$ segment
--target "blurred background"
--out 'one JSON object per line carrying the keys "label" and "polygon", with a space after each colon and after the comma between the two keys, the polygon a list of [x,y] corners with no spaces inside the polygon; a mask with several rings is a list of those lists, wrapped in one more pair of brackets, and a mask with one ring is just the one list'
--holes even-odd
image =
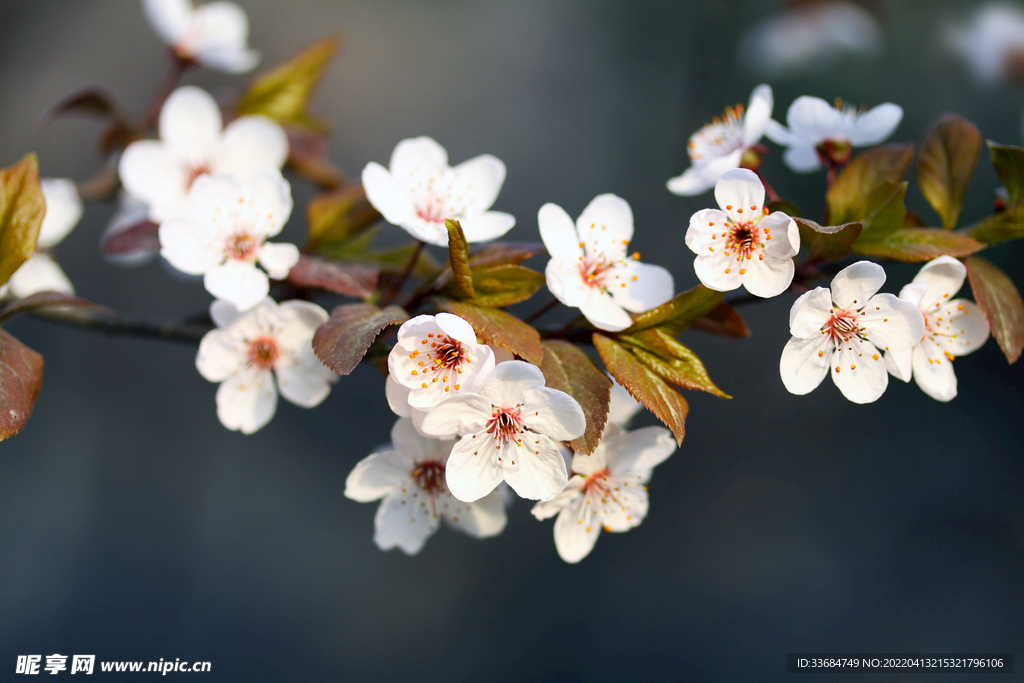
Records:
{"label": "blurred background", "polygon": [[[896,380],[874,405],[851,405],[828,381],[806,398],[786,393],[777,372],[793,293],[741,309],[755,335],[740,342],[684,333],[731,401],[691,392],[687,437],[679,451],[654,473],[649,518],[629,534],[605,534],[581,565],[567,566],[554,551],[551,522],[537,522],[519,500],[501,537],[479,542],[444,528],[415,559],[372,544],[374,505],[354,503],[341,495],[350,468],[387,437],[392,420],[377,370],[362,366],[313,411],[282,402],[271,424],[249,438],[222,428],[215,414],[213,386],[194,371],[195,346],[117,337],[21,318],[8,329],[46,357],[45,381],[33,416],[22,434],[0,445],[0,678],[12,677],[17,654],[96,654],[99,660],[211,660],[210,680],[783,681],[789,652],[1024,652],[1024,451],[1021,447],[1024,364],[1008,366],[994,341],[956,363],[960,396],[945,405]],[[487,152],[505,161],[509,175],[495,208],[518,216],[509,239],[538,240],[536,209],[553,200],[575,217],[596,194],[613,191],[630,201],[636,218],[635,246],[647,260],[671,269],[679,291],[697,282],[683,237],[691,212],[713,205],[713,197],[676,198],[664,184],[687,167],[685,140],[727,105],[745,103],[756,83],[772,83],[779,121],[794,98],[806,94],[871,106],[893,100],[906,110],[893,141],[917,141],[941,112],[956,111],[975,121],[985,138],[1020,145],[1024,91],[1007,79],[982,79],[944,46],[949,26],[967,27],[975,3],[934,0],[874,2],[822,21],[817,3],[722,2],[456,2],[241,0],[251,22],[250,44],[263,52],[261,68],[276,64],[316,38],[339,31],[348,41],[315,98],[315,111],[334,123],[329,156],[355,177],[369,160],[386,163],[397,141],[428,134],[447,147],[453,163]],[[97,169],[97,123],[67,118],[41,127],[39,114],[79,87],[102,85],[138,117],[166,71],[166,51],[133,0],[37,0],[0,4],[0,165],[36,150],[44,176],[86,179]],[[157,262],[133,271],[104,264],[97,245],[114,205],[95,203],[56,254],[81,296],[130,314],[163,321],[203,312],[211,300],[200,284],[175,280]],[[794,176],[772,146],[763,171],[779,193],[816,217],[823,208],[824,175]],[[984,151],[962,215],[968,223],[990,213],[998,182]],[[968,681],[1014,678],[1007,674],[804,675],[807,680]],[[985,253],[1024,286],[1024,244],[1015,242]],[[231,96],[249,79],[197,70],[186,81]],[[888,265],[886,291],[897,292],[919,267]],[[907,206],[934,222],[934,216],[913,184]],[[298,210],[283,237],[301,244],[304,227]],[[297,208],[313,189],[295,182]]]}

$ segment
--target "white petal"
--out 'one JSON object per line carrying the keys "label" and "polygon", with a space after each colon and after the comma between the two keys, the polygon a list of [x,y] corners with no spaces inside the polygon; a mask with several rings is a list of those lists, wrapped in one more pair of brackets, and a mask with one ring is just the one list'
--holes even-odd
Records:
{"label": "white petal", "polygon": [[568,506],[574,503],[576,498],[582,495],[581,489],[587,480],[582,476],[572,476],[563,491],[547,500],[537,502],[531,509],[531,513],[536,519],[541,520],[547,519],[559,513]]}
{"label": "white petal", "polygon": [[230,73],[241,73],[249,71],[258,64],[260,57],[259,52],[235,46],[219,46],[205,46],[195,51],[195,58],[207,67]]}
{"label": "white petal", "polygon": [[277,394],[270,371],[260,371],[256,373],[244,373],[231,377],[220,384],[216,395],[217,413],[220,420],[225,427],[232,430],[239,430],[245,434],[252,434],[267,424],[276,412]]}
{"label": "white petal", "polygon": [[83,205],[74,182],[68,179],[53,179],[47,178],[40,181],[46,207],[44,217],[39,231],[37,248],[42,249],[50,248],[60,242],[77,224],[81,218],[83,210]]}
{"label": "white petal", "polygon": [[[511,408],[523,403],[528,390],[543,388],[545,384],[544,376],[537,366],[523,361],[510,361],[496,366],[484,381],[482,393],[493,405],[502,408]],[[487,409],[488,419],[490,415],[490,405]]]}
{"label": "white petal", "polygon": [[453,447],[446,466],[446,482],[450,491],[454,497],[462,501],[471,503],[491,493],[504,476],[501,465],[497,460],[498,451],[495,447],[495,443],[488,435],[482,434],[475,438],[471,435],[465,436]]}
{"label": "white petal", "polygon": [[297,263],[300,255],[298,249],[295,245],[287,243],[274,243],[266,242],[259,248],[258,257],[259,263],[266,269],[270,277],[276,280],[283,280],[287,278],[290,271]]}
{"label": "white petal", "polygon": [[447,152],[434,140],[425,136],[402,140],[395,148],[391,157],[389,165],[390,172],[399,182],[403,182],[412,173],[441,169],[447,166],[448,162]]}
{"label": "white petal", "polygon": [[847,135],[850,143],[855,146],[865,146],[877,144],[888,138],[896,129],[903,117],[903,109],[897,105],[890,103],[884,103],[857,117]]}
{"label": "white petal", "polygon": [[[212,321],[219,327],[226,327],[233,324],[241,318],[245,312],[240,310],[231,302],[218,299],[211,303],[210,308],[210,313]],[[270,303],[273,301],[268,299],[266,303]]]}
{"label": "white petal", "polygon": [[242,186],[243,200],[251,200],[250,209],[252,221],[258,227],[256,231],[266,237],[271,237],[280,233],[288,219],[293,208],[293,202],[290,185],[277,168],[269,167],[256,172],[251,179]]}
{"label": "white petal", "polygon": [[800,247],[800,239],[799,228],[794,220],[782,212],[776,212],[764,217],[758,224],[758,227],[770,234],[771,239],[766,242],[765,254],[777,258],[790,258],[798,254]]}
{"label": "white petal", "polygon": [[242,310],[247,310],[253,307],[265,298],[269,291],[269,282],[266,274],[256,268],[254,264],[232,261],[213,267],[204,274],[204,287],[214,296],[231,302]]}
{"label": "white petal", "polygon": [[219,108],[215,100],[206,91],[194,86],[183,86],[174,91],[167,99],[161,110],[159,122],[160,139],[179,157],[190,162],[204,161],[220,139],[222,128],[222,120]]}
{"label": "white petal", "polygon": [[857,321],[864,329],[867,337],[876,347],[887,350],[896,350],[912,348],[920,341],[925,331],[924,318],[917,306],[909,302],[901,300],[890,294],[878,294],[869,299]]}
{"label": "white petal", "polygon": [[866,303],[881,287],[884,283],[886,278],[884,269],[880,265],[866,261],[860,261],[849,266],[839,272],[833,280],[830,287],[833,301],[842,309],[858,309],[864,307]]}
{"label": "white petal", "polygon": [[311,408],[317,406],[327,397],[330,392],[332,380],[337,376],[327,368],[323,366],[317,358],[311,354],[300,356],[301,362],[294,365],[280,368],[275,371],[277,377],[278,387],[282,396],[293,404],[306,408]]}
{"label": "white petal", "polygon": [[888,383],[888,374],[884,361],[871,343],[859,340],[852,340],[844,344],[833,356],[831,374],[834,382],[846,398],[852,402],[862,404],[876,401],[884,392]]}
{"label": "white petal", "polygon": [[613,282],[609,289],[616,304],[629,311],[638,312],[647,311],[668,301],[674,295],[674,282],[671,274],[661,266],[646,264],[630,259],[625,265],[620,279]]}
{"label": "white petal", "polygon": [[247,350],[234,333],[217,329],[206,333],[200,343],[196,359],[196,366],[201,375],[210,382],[222,382],[244,367],[248,360]]}
{"label": "white petal", "polygon": [[790,330],[792,335],[799,338],[822,337],[821,329],[831,318],[832,301],[830,291],[823,287],[818,287],[801,295],[793,304],[790,314]]}
{"label": "white petal", "polygon": [[460,219],[460,223],[468,243],[478,243],[493,240],[504,235],[515,225],[515,218],[511,214],[494,211],[487,211],[477,217]]}
{"label": "white petal", "polygon": [[704,173],[702,168],[696,165],[690,167],[681,175],[670,179],[667,183],[667,187],[673,194],[684,196],[695,196],[703,193],[712,188],[718,180]]}
{"label": "white petal", "polygon": [[885,365],[888,372],[895,377],[905,382],[909,382],[912,376],[912,363],[913,349],[905,349],[897,351],[887,351],[884,355]]}
{"label": "white petal", "polygon": [[957,382],[952,362],[940,354],[932,354],[926,344],[913,349],[913,377],[919,387],[929,396],[939,401],[948,402],[957,395]]}
{"label": "white petal", "polygon": [[658,426],[652,426],[630,431],[620,432],[615,448],[607,455],[608,469],[615,475],[632,474],[641,476],[645,482],[650,470],[662,463],[677,450],[677,443],[669,430]]}
{"label": "white petal", "polygon": [[201,226],[190,218],[174,218],[161,223],[158,234],[161,246],[160,254],[173,266],[183,272],[193,275],[201,275],[216,267],[222,262],[224,255],[211,241],[209,235],[204,232]]}
{"label": "white petal", "polygon": [[773,106],[773,96],[771,86],[762,83],[756,87],[752,93],[744,119],[743,130],[743,148],[749,148],[758,142],[764,134],[771,117]]}
{"label": "white petal", "polygon": [[234,3],[221,1],[203,4],[196,8],[188,36],[192,54],[203,64],[209,67],[232,73],[248,71],[258,63],[259,56],[256,52],[246,49],[248,34],[248,19],[243,9]]}
{"label": "white petal", "polygon": [[374,162],[369,162],[362,172],[362,181],[367,198],[371,205],[384,216],[385,220],[395,225],[403,226],[409,218],[416,213],[412,203],[409,192],[395,180],[389,171],[382,166]]}
{"label": "white petal", "polygon": [[505,528],[507,521],[507,516],[504,501],[500,491],[496,489],[476,502],[463,504],[452,496],[439,496],[439,503],[446,498],[451,499],[447,501],[448,507],[443,509],[443,517],[452,527],[474,538],[486,538],[500,534]]}
{"label": "white petal", "polygon": [[762,260],[751,260],[746,262],[742,282],[747,291],[756,296],[767,298],[777,296],[788,289],[793,279],[795,271],[795,265],[792,258],[776,258],[766,254],[766,258]]}
{"label": "white petal", "polygon": [[803,96],[796,99],[791,105],[787,113],[787,123],[793,134],[803,139],[809,144],[813,145],[831,138],[842,130],[844,126],[844,114],[821,98],[807,96]]}
{"label": "white petal", "polygon": [[581,240],[590,244],[603,244],[608,243],[619,244],[632,240],[634,227],[632,210],[625,200],[613,194],[604,194],[596,197],[590,202],[576,221],[577,232]]}
{"label": "white petal", "polygon": [[584,496],[580,496],[577,503],[565,508],[559,515],[554,526],[554,537],[556,548],[560,557],[567,563],[577,563],[589,554],[593,548],[601,529],[601,525],[594,520],[591,506],[586,504]]}
{"label": "white petal", "polygon": [[467,215],[475,215],[483,212],[491,207],[499,194],[506,176],[506,169],[504,163],[492,155],[484,154],[473,158],[454,167],[457,178],[452,188],[453,195],[460,197],[470,207],[467,211]]}
{"label": "white petal", "polygon": [[74,295],[74,287],[61,268],[48,254],[40,253],[35,253],[19,267],[17,271],[11,276],[8,282],[11,294],[18,298],[23,298],[39,292],[52,291],[70,295]]}
{"label": "white petal", "polygon": [[462,318],[452,314],[442,312],[436,315],[434,321],[443,333],[462,343],[475,345],[478,343],[476,333],[470,324]]}
{"label": "white petal", "polygon": [[143,0],[143,8],[147,18],[154,29],[161,38],[170,45],[176,43],[188,27],[192,14],[192,5],[191,0]]}
{"label": "white petal", "polygon": [[429,505],[421,506],[420,493],[414,499],[413,492],[419,490],[410,484],[404,493],[400,490],[384,499],[380,505],[375,516],[375,528],[374,541],[382,551],[397,547],[409,555],[415,555],[421,550],[427,539],[437,531],[440,520]]}
{"label": "white petal", "polygon": [[565,463],[556,444],[545,435],[525,433],[522,437],[521,445],[511,444],[502,449],[502,467],[504,479],[520,497],[533,500],[546,500],[561,492],[567,484],[567,473]]}
{"label": "white petal", "polygon": [[463,434],[483,429],[491,416],[491,402],[485,397],[479,394],[460,394],[444,400],[431,409],[422,424],[422,429],[428,434],[436,435]]}
{"label": "white petal", "polygon": [[344,495],[348,498],[360,502],[368,502],[382,498],[397,491],[407,482],[414,464],[406,454],[396,449],[389,448],[372,454],[359,462],[346,479]]}
{"label": "white petal", "polygon": [[216,170],[229,173],[235,176],[243,183],[252,179],[256,173],[266,168],[282,168],[288,156],[289,144],[286,134],[279,124],[264,116],[244,116],[232,122],[224,129],[222,137],[214,153],[214,165]]}
{"label": "white petal", "polygon": [[395,414],[401,417],[410,417],[412,413],[412,409],[409,404],[408,400],[410,389],[400,384],[389,374],[386,383],[386,397],[390,407]]}
{"label": "white petal", "polygon": [[913,282],[904,286],[900,291],[899,298],[921,308],[921,303],[923,298],[927,291],[928,287],[927,283],[923,282]]}
{"label": "white petal", "polygon": [[766,125],[765,135],[773,142],[782,146],[791,146],[800,142],[800,138],[796,136],[787,128],[772,118]]}
{"label": "white petal", "polygon": [[577,306],[590,323],[599,329],[609,331],[620,331],[632,325],[632,320],[628,314],[612,297],[595,287],[586,286],[582,291],[585,299]]}
{"label": "white petal", "polygon": [[962,299],[948,301],[940,310],[940,314],[934,318],[934,325],[937,330],[945,335],[945,349],[956,357],[967,355],[983,345],[987,341],[990,330],[988,322],[980,308],[971,301]]}
{"label": "white petal", "polygon": [[570,217],[561,206],[551,203],[547,203],[541,207],[538,213],[538,222],[541,238],[551,257],[571,262],[575,262],[582,253],[575,225]]}
{"label": "white petal", "polygon": [[171,150],[164,143],[152,140],[142,140],[130,144],[123,153],[119,162],[119,174],[122,184],[131,196],[149,205],[150,217],[159,222],[187,208],[187,169],[184,162]]}
{"label": "white petal", "polygon": [[963,263],[956,259],[948,256],[941,256],[925,264],[914,278],[913,283],[924,283],[928,287],[919,302],[921,310],[928,312],[933,309],[937,309],[957,293],[963,285],[966,278],[966,268]]}
{"label": "white petal", "polygon": [[819,333],[804,339],[794,337],[785,346],[780,361],[780,373],[784,385],[789,392],[798,395],[804,395],[814,390],[829,372],[829,365],[834,345],[827,336]]}
{"label": "white petal", "polygon": [[799,173],[808,173],[816,171],[822,168],[823,164],[820,156],[814,146],[806,144],[797,144],[786,149],[783,154],[783,161],[793,171]]}
{"label": "white petal", "polygon": [[724,173],[716,185],[715,190],[716,200],[720,207],[730,218],[733,222],[740,223],[748,221],[754,216],[758,216],[763,209],[765,192],[763,185],[755,173],[749,169],[737,168]]}
{"label": "white petal", "polygon": [[721,244],[717,241],[717,236],[722,234],[722,229],[726,224],[728,217],[724,212],[716,209],[707,209],[695,213],[691,217],[685,237],[685,243],[693,251],[699,255],[714,252],[709,251],[717,244]]}
{"label": "white petal", "polygon": [[726,256],[724,251],[719,250],[714,253],[699,254],[695,259],[694,264],[695,273],[703,285],[717,291],[730,291],[739,287],[743,283],[735,259],[731,256]]}
{"label": "white petal", "polygon": [[586,419],[578,402],[566,393],[555,389],[544,387],[529,389],[525,392],[521,412],[524,424],[534,431],[547,435],[553,439],[563,441],[574,439],[582,435],[586,427]]}

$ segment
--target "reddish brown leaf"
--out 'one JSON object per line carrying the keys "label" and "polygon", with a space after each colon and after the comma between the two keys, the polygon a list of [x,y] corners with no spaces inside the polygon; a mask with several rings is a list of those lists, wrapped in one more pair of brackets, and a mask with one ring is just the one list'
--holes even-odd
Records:
{"label": "reddish brown leaf", "polygon": [[547,251],[543,244],[531,242],[492,242],[470,248],[469,264],[472,268],[499,265],[518,265],[533,256]]}
{"label": "reddish brown leaf", "polygon": [[609,410],[611,380],[599,369],[588,355],[572,343],[560,340],[542,342],[544,357],[540,367],[544,375],[547,386],[567,393],[579,402],[586,419],[586,432],[569,444],[574,451],[589,454],[595,450],[605,427]]}
{"label": "reddish brown leaf", "polygon": [[42,382],[43,360],[41,355],[24,345],[4,330],[0,329],[0,441],[19,433],[31,415]]}
{"label": "reddish brown leaf", "polygon": [[435,304],[438,309],[458,316],[469,322],[479,337],[490,343],[505,349],[522,358],[538,366],[543,362],[544,353],[539,334],[534,328],[508,313],[498,309],[478,306],[471,303],[441,298],[435,300]]}
{"label": "reddish brown leaf", "polygon": [[856,241],[863,229],[863,225],[859,223],[849,223],[838,226],[821,226],[815,222],[808,219],[795,218],[800,234],[801,246],[807,249],[809,255],[813,258],[822,258],[828,260],[838,260],[850,254]]}
{"label": "reddish brown leaf", "polygon": [[741,316],[731,305],[723,301],[711,311],[694,322],[692,327],[715,335],[733,338],[742,338],[751,336],[750,330]]}
{"label": "reddish brown leaf", "polygon": [[338,306],[332,312],[329,320],[318,328],[313,337],[312,345],[315,353],[320,360],[339,375],[347,375],[356,368],[382,329],[392,325],[400,324],[409,319],[408,313],[398,306],[390,306],[382,310],[370,304],[355,303]]}
{"label": "reddish brown leaf", "polygon": [[306,214],[308,227],[307,238],[307,248],[313,250],[324,244],[336,244],[344,242],[364,232],[382,217],[367,201],[363,187],[359,182],[344,187],[315,197],[306,205]]}
{"label": "reddish brown leaf", "polygon": [[997,267],[981,257],[972,256],[964,260],[975,300],[986,316],[994,337],[1010,364],[1017,361],[1024,347],[1024,303],[1019,292],[1013,282]]}
{"label": "reddish brown leaf", "polygon": [[372,266],[345,263],[303,254],[288,275],[288,281],[300,287],[316,288],[360,299],[369,297],[376,288],[380,269]]}
{"label": "reddish brown leaf", "polygon": [[630,335],[620,335],[617,340],[627,345],[627,349],[640,359],[645,365],[664,379],[683,388],[706,391],[722,398],[732,398],[719,389],[710,378],[700,358],[687,347],[676,340],[669,331],[663,328],[652,328]]}
{"label": "reddish brown leaf", "polygon": [[982,249],[985,246],[965,234],[932,228],[901,228],[887,235],[883,240],[857,241],[854,251],[859,254],[877,257],[882,257],[905,262],[919,262],[928,261],[943,255],[958,257],[970,255]]}
{"label": "reddish brown leaf", "polygon": [[150,221],[143,221],[108,237],[101,246],[103,253],[110,256],[135,257],[158,252],[160,248],[159,235],[159,225]]}
{"label": "reddish brown leaf", "polygon": [[688,410],[688,403],[679,393],[617,342],[603,335],[594,333],[593,338],[594,344],[607,369],[618,382],[638,401],[647,408],[672,431],[678,444],[681,444],[685,434],[685,421]]}
{"label": "reddish brown leaf", "polygon": [[95,313],[112,314],[110,310],[83,299],[55,291],[45,291],[36,293],[24,298],[11,301],[0,309],[0,323],[22,314],[42,308],[57,306],[73,306],[90,309]]}
{"label": "reddish brown leaf", "polygon": [[858,154],[838,176],[826,195],[829,212],[829,221],[835,225],[863,221],[875,213],[881,205],[892,196],[889,187],[900,183],[913,159],[913,144],[883,146]]}
{"label": "reddish brown leaf", "polygon": [[691,325],[698,319],[714,309],[722,300],[724,293],[712,290],[699,283],[693,288],[677,295],[667,302],[646,312],[633,316],[633,324],[623,333],[631,333],[657,326],[665,326],[671,329],[674,334],[678,334]]}
{"label": "reddish brown leaf", "polygon": [[968,184],[973,174],[979,154],[982,140],[981,135],[976,126],[964,118],[954,114],[945,116],[928,132],[920,150],[916,170],[917,181],[922,193],[941,218],[945,229],[953,228],[957,223]]}

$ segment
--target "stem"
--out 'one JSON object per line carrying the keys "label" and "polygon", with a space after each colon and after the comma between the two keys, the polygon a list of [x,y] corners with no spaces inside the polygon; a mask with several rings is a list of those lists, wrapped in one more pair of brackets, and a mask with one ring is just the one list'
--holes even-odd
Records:
{"label": "stem", "polygon": [[29,314],[33,317],[38,318],[55,324],[92,330],[112,335],[131,336],[197,344],[211,328],[207,326],[186,323],[155,323],[115,314],[103,314],[81,309],[59,308],[49,308],[34,311]]}
{"label": "stem", "polygon": [[171,70],[165,77],[139,124],[139,130],[144,136],[157,123],[163,104],[170,95],[178,86],[185,72],[194,64],[190,61],[182,59],[171,51],[172,62]]}
{"label": "stem", "polygon": [[553,299],[545,305],[524,319],[523,321],[527,323],[531,323],[557,306],[559,302],[557,299]]}
{"label": "stem", "polygon": [[382,307],[389,305],[399,294],[408,280],[418,261],[426,244],[423,240],[418,240],[413,253],[400,276],[399,281],[391,289],[388,295],[382,303]]}

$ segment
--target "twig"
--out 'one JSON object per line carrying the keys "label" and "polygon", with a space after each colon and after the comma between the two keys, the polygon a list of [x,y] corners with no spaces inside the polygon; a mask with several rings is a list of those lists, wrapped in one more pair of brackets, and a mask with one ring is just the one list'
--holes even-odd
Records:
{"label": "twig", "polygon": [[556,298],[552,300],[522,320],[527,323],[531,323],[557,306],[559,302]]}
{"label": "twig", "polygon": [[426,243],[422,240],[418,240],[413,253],[401,274],[399,280],[391,289],[388,295],[381,304],[381,308],[389,305],[399,295],[414,269],[421,255]]}
{"label": "twig", "polygon": [[195,63],[191,61],[183,59],[171,51],[172,66],[170,71],[165,77],[138,126],[140,132],[144,135],[157,123],[164,102],[177,87],[186,71]]}
{"label": "twig", "polygon": [[92,330],[112,335],[131,336],[197,344],[212,327],[185,322],[155,323],[116,314],[104,314],[82,309],[62,308],[49,308],[33,311],[29,315],[55,324]]}

